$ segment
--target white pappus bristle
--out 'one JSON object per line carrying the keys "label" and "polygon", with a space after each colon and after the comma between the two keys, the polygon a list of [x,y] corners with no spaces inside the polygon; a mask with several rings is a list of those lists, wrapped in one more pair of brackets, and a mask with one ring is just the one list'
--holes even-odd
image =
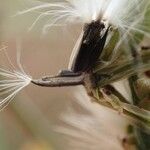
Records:
{"label": "white pappus bristle", "polygon": [[[32,79],[32,78],[25,73],[20,63],[19,65],[18,63],[19,69],[19,70],[15,68],[11,61],[8,57],[8,54],[7,57],[12,68],[11,70],[2,68],[1,66],[0,69],[0,110],[1,110],[7,106],[16,95],[18,93],[25,87],[30,84],[30,83]],[[4,50],[6,50],[5,48]],[[17,62],[19,63],[19,61]]]}
{"label": "white pappus bristle", "polygon": [[16,94],[29,84],[30,84],[31,80],[32,79],[28,76],[18,71],[11,71],[13,72],[6,70],[0,68],[0,77],[5,78],[0,80],[0,95],[1,99],[0,104],[0,110],[4,108],[16,95]]}
{"label": "white pappus bristle", "polygon": [[142,25],[146,11],[149,9],[150,1],[146,0],[66,0],[58,2],[40,2],[35,0],[30,2],[37,4],[36,6],[30,8],[23,11],[18,12],[17,15],[25,14],[28,13],[32,12],[37,13],[38,16],[31,26],[30,29],[32,29],[36,24],[39,20],[41,20],[46,17],[48,18],[43,28],[45,32],[52,26],[63,25],[68,23],[66,22],[79,23],[77,22],[84,23],[90,23],[90,22],[99,18],[103,21],[104,21],[116,27],[121,31],[119,32],[127,32],[127,30],[132,30],[134,31],[143,33],[143,32],[149,36],[150,35],[143,31],[145,27]]}

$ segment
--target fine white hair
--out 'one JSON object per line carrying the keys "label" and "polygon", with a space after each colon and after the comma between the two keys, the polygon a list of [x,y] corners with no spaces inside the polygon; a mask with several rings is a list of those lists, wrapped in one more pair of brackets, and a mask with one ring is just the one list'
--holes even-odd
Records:
{"label": "fine white hair", "polygon": [[31,80],[31,76],[27,75],[24,70],[20,62],[20,54],[18,50],[18,54],[17,59],[18,69],[14,66],[6,51],[6,48],[8,47],[3,47],[1,50],[5,52],[6,58],[7,58],[9,63],[11,67],[11,69],[5,69],[2,67],[0,67],[0,111],[7,106],[16,95],[18,93],[25,87],[30,84]]}
{"label": "fine white hair", "polygon": [[[114,32],[119,32],[119,37],[117,43],[113,49],[112,58],[111,62],[115,60],[117,54],[120,49],[125,50],[126,53],[130,54],[130,47],[131,43],[137,49],[143,38],[146,37],[150,38],[149,18],[148,15],[150,12],[150,0],[62,0],[55,2],[43,2],[35,0],[31,1],[27,1],[27,3],[31,3],[32,7],[26,9],[18,12],[15,16],[26,14],[31,12],[37,14],[37,17],[29,28],[29,31],[33,29],[39,21],[43,21],[42,33],[44,34],[48,32],[49,29],[54,26],[61,26],[68,25],[68,23],[73,24],[81,24],[82,26],[93,21],[98,20],[104,23],[106,27],[111,26]],[[106,44],[109,44],[109,38],[108,37]],[[73,52],[72,59],[74,55],[77,52]],[[109,34],[109,37],[114,34]]]}
{"label": "fine white hair", "polygon": [[45,31],[52,26],[58,25],[67,24],[67,22],[78,23],[78,22],[85,23],[89,23],[94,20],[98,19],[105,21],[114,26],[119,28],[122,32],[129,30],[133,30],[137,32],[143,32],[143,28],[144,28],[142,25],[145,15],[148,10],[150,5],[150,1],[146,0],[114,0],[66,0],[55,2],[47,2],[35,1],[37,0],[29,2],[34,6],[28,9],[23,10],[18,12],[17,15],[25,14],[26,13],[34,12],[38,14],[38,16],[30,28],[31,29],[34,27],[39,20],[45,18],[45,17],[49,17],[46,24],[44,25],[43,30]]}

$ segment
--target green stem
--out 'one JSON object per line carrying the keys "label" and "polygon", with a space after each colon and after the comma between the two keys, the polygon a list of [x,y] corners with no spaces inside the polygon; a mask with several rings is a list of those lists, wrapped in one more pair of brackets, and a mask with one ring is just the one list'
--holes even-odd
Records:
{"label": "green stem", "polygon": [[110,84],[114,82],[137,74],[137,72],[144,72],[148,70],[149,70],[150,66],[150,53],[144,53],[142,57],[142,62],[140,64],[136,65],[134,61],[135,60],[127,61],[123,61],[122,63],[116,64],[113,66],[111,64],[111,67],[107,67],[104,69],[99,70],[99,71],[97,70],[95,74],[96,78],[101,79],[97,81],[99,86],[102,87],[106,85]]}
{"label": "green stem", "polygon": [[129,79],[129,85],[131,90],[132,96],[133,104],[138,105],[140,101],[140,98],[139,98],[135,89],[135,84],[134,84],[137,80],[138,78],[136,74],[135,76],[131,76]]}
{"label": "green stem", "polygon": [[[150,143],[149,145],[150,136],[148,132],[143,132],[143,130],[137,129],[135,126],[134,128],[134,135],[136,139],[137,143],[137,146],[138,150],[146,150],[150,149]],[[142,100],[138,95],[137,93],[135,84],[138,78],[136,75],[131,77],[130,76],[129,81],[130,87],[132,94],[133,103],[137,106],[139,105],[139,104]],[[149,121],[146,121],[148,122],[146,123],[150,125],[150,119]],[[143,128],[144,127],[140,128],[143,129]]]}

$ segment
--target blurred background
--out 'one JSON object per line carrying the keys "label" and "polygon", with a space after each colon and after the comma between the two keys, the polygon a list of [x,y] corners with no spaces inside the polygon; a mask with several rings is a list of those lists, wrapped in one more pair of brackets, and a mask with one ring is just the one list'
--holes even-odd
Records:
{"label": "blurred background", "polygon": [[[108,150],[112,149],[119,150],[125,149],[126,145],[122,141],[126,138],[127,121],[123,119],[116,113],[90,102],[85,94],[77,98],[74,94],[77,90],[85,92],[81,87],[57,88],[47,88],[37,87],[34,85],[30,85],[15,97],[11,103],[4,110],[0,112],[0,150],[72,150],[85,150],[97,150],[100,148],[103,150]],[[68,68],[69,57],[79,35],[82,27],[79,25],[70,25],[62,27],[54,27],[50,29],[46,35],[42,35],[42,27],[46,20],[40,21],[29,33],[28,29],[38,15],[35,13],[28,13],[24,15],[16,16],[14,15],[19,11],[32,7],[34,3],[29,0],[1,0],[0,5],[0,46],[8,46],[7,52],[13,63],[17,66],[16,62],[17,46],[18,40],[21,47],[21,62],[26,72],[34,78],[40,78],[41,76],[57,74],[60,69]],[[3,51],[0,51],[0,66],[4,68],[9,68],[11,67]],[[52,2],[51,0],[47,1]]]}

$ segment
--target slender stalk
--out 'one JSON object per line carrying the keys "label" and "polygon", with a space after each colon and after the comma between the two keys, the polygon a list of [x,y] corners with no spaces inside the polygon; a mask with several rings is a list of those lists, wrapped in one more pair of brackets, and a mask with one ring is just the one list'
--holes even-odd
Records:
{"label": "slender stalk", "polygon": [[[112,91],[110,87],[106,86],[100,91],[102,91],[104,97],[97,96],[93,95],[90,95],[93,99],[101,105],[111,109],[118,112],[118,114],[119,114],[128,119],[135,125],[139,128],[141,128],[145,133],[149,133],[150,135],[150,112],[146,110],[142,109],[138,107],[133,104],[130,104],[122,101],[122,98],[123,96],[120,97],[121,94],[118,95],[114,89]],[[103,99],[105,100],[100,100]]]}
{"label": "slender stalk", "polygon": [[[145,150],[149,149],[150,145],[148,141],[150,140],[150,137],[149,132],[143,132],[143,127],[140,129],[139,129],[135,127],[134,128],[134,135],[137,141],[137,144],[138,150]],[[133,76],[129,78],[130,87],[132,92],[132,96],[134,105],[138,106],[142,101],[142,98],[138,96],[140,95],[137,94],[137,90],[135,84],[136,83],[138,78],[136,77],[138,76]],[[148,124],[150,124],[150,120],[149,122],[147,121]]]}

